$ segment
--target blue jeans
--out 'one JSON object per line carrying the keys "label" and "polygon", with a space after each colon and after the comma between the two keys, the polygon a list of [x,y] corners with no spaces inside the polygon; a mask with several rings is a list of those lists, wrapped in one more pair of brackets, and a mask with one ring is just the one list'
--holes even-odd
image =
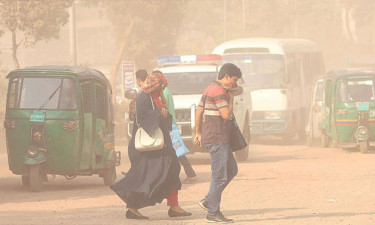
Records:
{"label": "blue jeans", "polygon": [[238,171],[237,163],[230,148],[229,144],[221,144],[215,145],[211,144],[207,144],[206,146],[210,153],[211,161],[211,170],[212,174],[210,186],[209,191],[205,198],[208,203],[208,215],[213,216],[217,215],[220,211],[220,207],[221,197],[222,193],[231,180],[235,177]]}

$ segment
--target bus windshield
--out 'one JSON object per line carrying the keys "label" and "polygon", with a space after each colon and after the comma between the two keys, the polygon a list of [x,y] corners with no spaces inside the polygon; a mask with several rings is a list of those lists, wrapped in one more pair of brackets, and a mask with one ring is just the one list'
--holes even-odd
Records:
{"label": "bus windshield", "polygon": [[201,94],[203,90],[217,78],[217,72],[180,72],[178,73],[163,73],[168,82],[168,87],[174,95],[182,95],[197,94]]}
{"label": "bus windshield", "polygon": [[374,84],[373,80],[355,80],[350,81],[341,81],[338,85],[338,102],[365,102],[374,101]]}
{"label": "bus windshield", "polygon": [[242,70],[243,78],[247,86],[255,89],[270,88],[280,88],[284,78],[285,72],[285,66],[284,59],[282,55],[267,54],[259,54],[243,55],[238,54],[234,55],[225,55],[222,57],[223,63],[232,63],[236,65]]}

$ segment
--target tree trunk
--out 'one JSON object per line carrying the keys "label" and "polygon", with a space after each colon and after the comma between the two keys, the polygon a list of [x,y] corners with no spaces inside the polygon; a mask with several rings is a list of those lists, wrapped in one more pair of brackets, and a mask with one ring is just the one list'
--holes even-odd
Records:
{"label": "tree trunk", "polygon": [[17,43],[16,37],[16,33],[15,30],[10,31],[12,32],[12,51],[13,49],[12,55],[14,63],[14,65],[15,69],[19,69],[20,65],[19,67],[19,62],[17,58],[17,50],[19,46]]}
{"label": "tree trunk", "polygon": [[122,59],[123,54],[125,50],[127,39],[134,26],[134,21],[132,20],[131,19],[130,23],[125,32],[124,37],[119,49],[118,50],[116,58],[113,65],[111,69],[110,76],[110,82],[112,86],[112,101],[115,105],[116,101],[116,75]]}

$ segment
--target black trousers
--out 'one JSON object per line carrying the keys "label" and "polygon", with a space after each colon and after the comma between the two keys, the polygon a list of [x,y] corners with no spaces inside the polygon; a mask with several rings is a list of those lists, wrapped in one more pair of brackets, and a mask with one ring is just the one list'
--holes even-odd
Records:
{"label": "black trousers", "polygon": [[195,177],[196,175],[196,174],[189,161],[187,157],[185,156],[187,155],[182,155],[184,156],[179,157],[179,161],[183,167],[185,172],[188,178],[189,177]]}

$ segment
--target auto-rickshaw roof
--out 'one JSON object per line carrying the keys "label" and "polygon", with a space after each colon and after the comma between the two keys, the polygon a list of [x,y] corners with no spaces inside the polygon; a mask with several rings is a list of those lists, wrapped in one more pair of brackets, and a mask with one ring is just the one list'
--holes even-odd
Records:
{"label": "auto-rickshaw roof", "polygon": [[367,69],[361,69],[355,68],[353,69],[349,69],[333,70],[327,73],[326,77],[332,78],[334,80],[346,79],[350,79],[358,77],[369,76],[375,76],[375,71]]}
{"label": "auto-rickshaw roof", "polygon": [[7,75],[7,78],[11,77],[14,74],[25,72],[57,72],[70,73],[74,75],[76,75],[79,80],[92,79],[97,79],[101,81],[107,86],[111,88],[110,82],[108,80],[104,75],[104,74],[97,70],[85,67],[75,66],[58,66],[53,65],[49,66],[37,66],[27,67],[25,68],[12,71]]}

